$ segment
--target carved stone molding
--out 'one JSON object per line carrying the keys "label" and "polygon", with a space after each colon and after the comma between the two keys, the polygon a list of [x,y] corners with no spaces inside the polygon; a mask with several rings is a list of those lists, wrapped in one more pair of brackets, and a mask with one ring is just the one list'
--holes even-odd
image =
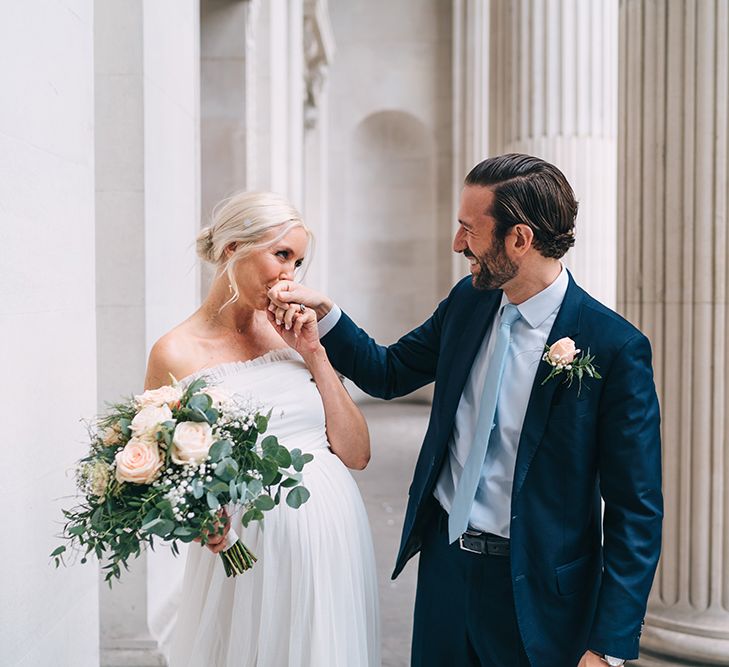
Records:
{"label": "carved stone molding", "polygon": [[304,75],[305,81],[304,122],[307,130],[313,129],[317,123],[321,96],[327,76],[327,71],[335,50],[335,43],[330,23],[326,0],[305,0],[304,7],[304,62],[305,68]]}

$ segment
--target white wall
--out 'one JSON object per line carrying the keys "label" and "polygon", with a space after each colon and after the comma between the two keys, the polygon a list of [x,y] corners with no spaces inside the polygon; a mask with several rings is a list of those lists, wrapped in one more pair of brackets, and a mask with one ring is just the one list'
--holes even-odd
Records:
{"label": "white wall", "polygon": [[380,342],[391,342],[429,316],[451,285],[452,156],[451,4],[437,1],[339,0],[330,3],[333,33],[338,47],[329,82],[330,133],[329,234],[329,282],[333,298]]}
{"label": "white wall", "polygon": [[0,364],[5,382],[0,395],[6,417],[3,438],[3,482],[0,486],[0,502],[13,531],[5,530],[0,557],[0,641],[2,665],[37,667],[56,665],[98,665],[98,597],[96,565],[90,563],[56,571],[47,556],[58,543],[62,505],[68,505],[75,486],[69,470],[85,450],[85,429],[79,418],[94,416],[96,405],[95,301],[94,288],[93,9],[92,0],[31,1],[5,4],[0,29],[0,87],[3,98],[0,110],[0,263],[3,278],[0,290]]}

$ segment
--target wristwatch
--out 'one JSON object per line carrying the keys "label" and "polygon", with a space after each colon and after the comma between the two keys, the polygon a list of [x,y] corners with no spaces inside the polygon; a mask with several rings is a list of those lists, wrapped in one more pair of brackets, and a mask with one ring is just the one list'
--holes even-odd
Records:
{"label": "wristwatch", "polygon": [[611,667],[621,667],[625,664],[625,660],[623,659],[592,651],[597,655],[608,665]]}

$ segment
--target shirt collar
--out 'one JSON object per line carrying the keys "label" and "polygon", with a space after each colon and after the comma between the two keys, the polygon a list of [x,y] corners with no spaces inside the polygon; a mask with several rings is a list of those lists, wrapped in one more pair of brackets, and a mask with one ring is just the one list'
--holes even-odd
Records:
{"label": "shirt collar", "polygon": [[[547,287],[524,302],[517,306],[522,318],[528,323],[531,328],[539,328],[547,318],[551,315],[561,306],[569,284],[568,272],[561,262],[561,271],[557,278]],[[502,296],[499,313],[503,312],[503,308],[509,301],[505,293]]]}

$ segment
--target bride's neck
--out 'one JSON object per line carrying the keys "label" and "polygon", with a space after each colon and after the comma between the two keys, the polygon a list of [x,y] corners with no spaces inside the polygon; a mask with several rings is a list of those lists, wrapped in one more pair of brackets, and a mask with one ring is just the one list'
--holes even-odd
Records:
{"label": "bride's neck", "polygon": [[244,334],[252,332],[260,322],[262,315],[252,307],[244,304],[237,300],[226,305],[232,295],[227,288],[223,290],[219,284],[214,284],[210,292],[201,305],[201,310],[209,326],[225,329],[235,333]]}

